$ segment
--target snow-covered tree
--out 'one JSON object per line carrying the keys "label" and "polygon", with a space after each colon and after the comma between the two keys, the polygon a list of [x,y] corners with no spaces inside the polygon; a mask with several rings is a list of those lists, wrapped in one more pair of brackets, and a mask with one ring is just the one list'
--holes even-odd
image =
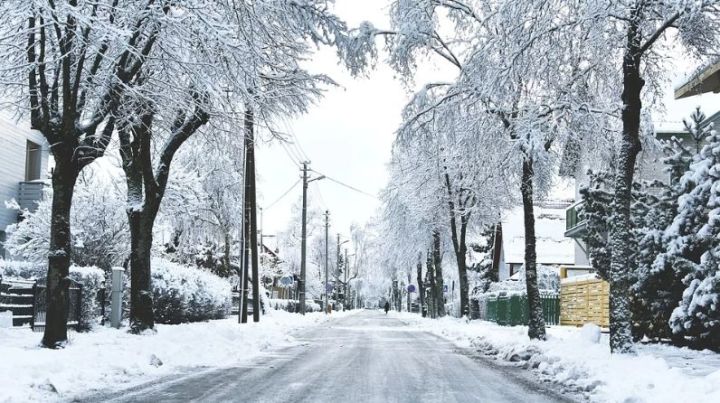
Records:
{"label": "snow-covered tree", "polygon": [[673,311],[670,323],[674,334],[684,337],[701,346],[716,346],[720,341],[720,189],[720,135],[706,127],[706,143],[690,165],[689,169],[680,179],[678,186],[684,191],[678,200],[677,214],[665,232],[665,239],[669,241],[666,254],[660,256],[656,262],[656,268],[669,261],[676,273],[688,273],[683,281],[687,287],[683,292],[679,306]]}
{"label": "snow-covered tree", "polygon": [[[109,272],[111,267],[122,265],[127,258],[129,250],[129,238],[127,221],[123,211],[122,195],[124,191],[122,184],[117,181],[102,174],[95,163],[81,173],[73,197],[74,208],[71,213],[72,243],[71,263],[80,266],[96,266]],[[23,221],[8,227],[8,235],[5,246],[10,255],[24,260],[38,263],[47,260],[50,246],[50,238],[52,194],[50,190],[38,206],[34,212],[22,211]]]}

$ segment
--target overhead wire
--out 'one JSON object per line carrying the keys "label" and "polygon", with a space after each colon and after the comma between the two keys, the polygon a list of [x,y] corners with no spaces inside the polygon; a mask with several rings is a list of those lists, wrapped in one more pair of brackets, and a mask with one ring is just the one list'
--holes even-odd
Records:
{"label": "overhead wire", "polygon": [[274,201],[263,208],[266,211],[275,205],[288,195],[296,186],[300,183],[301,179],[298,179],[297,181],[280,196]]}
{"label": "overhead wire", "polygon": [[378,197],[369,193],[347,184],[315,170],[311,170],[314,172],[320,175],[322,175],[327,179],[337,184],[345,187],[359,193],[369,197],[376,198]]}

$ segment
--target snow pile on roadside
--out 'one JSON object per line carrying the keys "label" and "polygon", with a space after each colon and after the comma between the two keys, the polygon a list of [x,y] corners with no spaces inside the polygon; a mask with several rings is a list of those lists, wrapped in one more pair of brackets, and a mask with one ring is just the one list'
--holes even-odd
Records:
{"label": "snow pile on roadside", "polygon": [[591,325],[582,329],[566,327],[553,327],[548,329],[548,340],[544,342],[530,341],[527,337],[527,327],[503,327],[493,323],[481,321],[468,322],[454,318],[432,320],[419,318],[416,314],[393,314],[413,326],[449,339],[460,346],[470,348],[501,361],[533,371],[542,379],[557,383],[569,390],[583,394],[593,401],[614,402],[685,402],[720,401],[720,354],[704,351],[697,351],[667,346],[639,346],[637,356],[610,355],[606,334],[599,335],[599,329]]}
{"label": "snow pile on roadside", "polygon": [[208,366],[216,367],[231,366],[255,357],[269,349],[297,344],[290,332],[322,323],[332,317],[342,316],[350,313],[334,313],[328,317],[318,312],[304,316],[280,311],[270,311],[260,322],[237,325],[237,317],[206,322],[176,325],[156,325],[157,332],[137,336],[129,334],[126,329],[99,328],[89,333],[70,333],[70,340],[66,349],[54,351],[39,347],[41,333],[33,333],[28,329],[0,329],[0,402],[71,400],[99,390],[124,388],[162,376],[173,374],[189,367]]}

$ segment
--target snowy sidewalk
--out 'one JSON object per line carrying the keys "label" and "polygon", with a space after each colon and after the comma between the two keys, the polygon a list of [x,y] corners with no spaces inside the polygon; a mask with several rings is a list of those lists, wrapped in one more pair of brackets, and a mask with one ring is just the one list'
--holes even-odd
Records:
{"label": "snowy sidewalk", "polygon": [[708,351],[694,351],[689,349],[655,345],[639,346],[637,356],[610,355],[606,333],[597,340],[598,333],[581,329],[568,327],[550,327],[547,342],[530,341],[527,337],[527,327],[503,327],[490,322],[476,321],[468,322],[454,318],[445,318],[438,320],[424,319],[415,314],[394,312],[390,314],[415,327],[445,337],[461,347],[467,347],[507,363],[532,370],[541,379],[558,383],[571,390],[583,394],[593,401],[610,402],[720,402],[720,354]]}
{"label": "snowy sidewalk", "polygon": [[221,367],[232,366],[251,359],[270,349],[298,344],[291,332],[317,325],[330,319],[347,315],[351,312],[336,312],[328,317],[319,312],[303,316],[282,311],[271,311],[256,324],[238,325],[236,317],[220,320],[178,325],[157,325],[157,333],[137,336],[128,334],[126,329],[99,328],[89,333],[70,333],[70,344],[63,350],[53,351],[38,347],[42,333],[33,333],[27,329],[0,329],[0,402],[51,401],[67,401],[100,390],[127,388],[133,385],[177,373],[192,367]]}

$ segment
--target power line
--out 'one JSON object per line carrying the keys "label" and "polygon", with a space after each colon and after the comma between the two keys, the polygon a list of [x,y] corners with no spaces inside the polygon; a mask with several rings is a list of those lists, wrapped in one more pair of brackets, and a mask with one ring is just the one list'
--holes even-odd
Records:
{"label": "power line", "polygon": [[293,164],[297,166],[297,167],[301,167],[301,163],[295,158],[287,147],[284,141],[280,141],[281,146],[284,150],[286,154]]}
{"label": "power line", "polygon": [[313,189],[313,193],[317,193],[317,195],[321,205],[323,206],[323,208],[327,210],[328,208],[327,204],[325,202],[321,192],[320,189],[319,185],[316,183],[314,183]]}
{"label": "power line", "polygon": [[296,186],[300,183],[301,179],[299,179],[289,188],[279,197],[274,201],[265,207],[264,206],[264,210],[268,210],[269,209],[275,205],[291,192]]}
{"label": "power line", "polygon": [[324,175],[326,179],[327,179],[339,185],[343,186],[361,194],[368,196],[368,197],[377,198],[377,196],[361,190],[357,188],[342,182],[317,171],[313,170],[313,172],[315,172],[320,175]]}

